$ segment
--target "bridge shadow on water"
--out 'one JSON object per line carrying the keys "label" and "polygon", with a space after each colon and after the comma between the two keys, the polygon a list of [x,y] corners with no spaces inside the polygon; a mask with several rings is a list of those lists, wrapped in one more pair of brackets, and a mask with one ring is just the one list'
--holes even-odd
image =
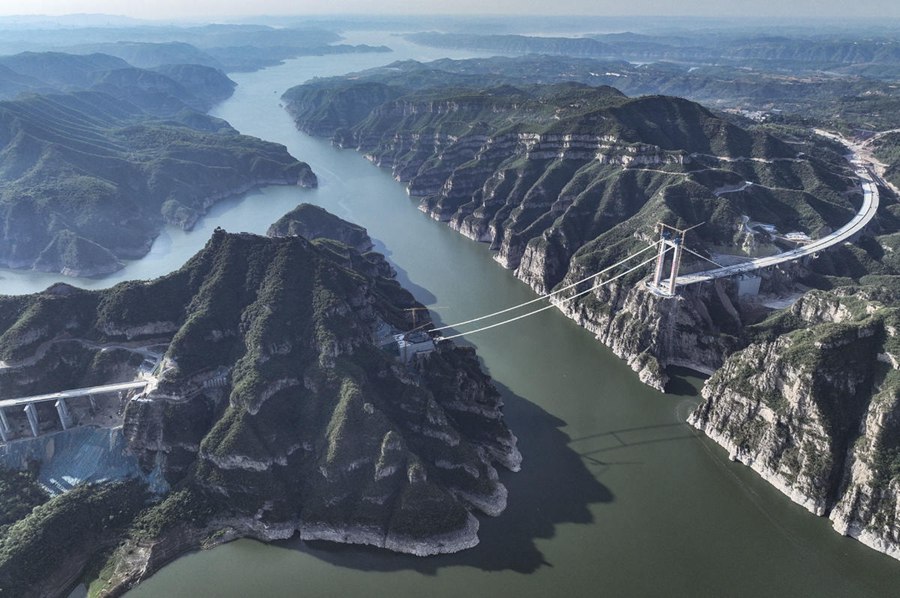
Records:
{"label": "bridge shadow on water", "polygon": [[[641,462],[608,461],[600,458],[603,454],[612,452],[625,448],[643,445],[666,443],[687,440],[696,441],[698,435],[687,427],[683,422],[667,424],[660,424],[613,430],[572,439],[571,443],[583,459],[595,466],[603,467],[638,464]],[[582,448],[591,445],[600,444],[602,448]]]}
{"label": "bridge shadow on water", "polygon": [[566,423],[497,383],[505,404],[506,420],[519,439],[518,445],[523,455],[523,464],[520,472],[512,473],[501,470],[501,478],[509,491],[508,507],[498,518],[480,516],[479,546],[459,553],[425,558],[396,554],[380,549],[319,541],[307,542],[292,540],[281,545],[299,550],[336,566],[366,571],[387,571],[414,570],[430,576],[447,567],[474,567],[488,571],[510,571],[530,573],[543,566],[550,566],[536,545],[534,540],[553,538],[556,525],[567,523],[590,524],[594,519],[588,505],[613,501],[613,493],[596,479],[576,450],[569,446],[570,438],[560,430]]}

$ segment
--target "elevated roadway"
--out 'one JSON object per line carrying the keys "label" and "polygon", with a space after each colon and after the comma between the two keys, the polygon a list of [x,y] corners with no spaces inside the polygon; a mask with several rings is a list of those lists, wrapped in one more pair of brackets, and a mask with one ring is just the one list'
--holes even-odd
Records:
{"label": "elevated roadway", "polygon": [[737,275],[768,267],[774,266],[809,256],[833,246],[850,240],[867,226],[877,212],[879,205],[879,195],[874,175],[868,167],[861,163],[857,163],[856,174],[860,179],[864,197],[860,209],[852,219],[842,227],[828,235],[800,247],[772,256],[757,258],[747,262],[679,276],[676,279],[676,287],[704,282]]}
{"label": "elevated roadway", "polygon": [[8,408],[36,403],[55,401],[62,399],[66,399],[144,388],[151,382],[147,380],[129,382],[75,389],[67,390],[46,394],[2,400],[0,400],[0,409]]}

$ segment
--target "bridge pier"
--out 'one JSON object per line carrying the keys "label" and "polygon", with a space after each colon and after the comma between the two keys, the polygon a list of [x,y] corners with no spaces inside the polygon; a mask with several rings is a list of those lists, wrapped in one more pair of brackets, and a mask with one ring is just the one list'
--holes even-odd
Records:
{"label": "bridge pier", "polygon": [[95,395],[88,395],[89,400],[91,408],[91,412],[92,414],[96,414],[98,409],[97,410],[96,400],[94,396]]}
{"label": "bridge pier", "polygon": [[11,430],[6,416],[4,410],[0,407],[0,437],[4,442],[8,442],[9,435]]}
{"label": "bridge pier", "polygon": [[55,402],[55,405],[58,413],[63,430],[67,430],[72,424],[72,420],[71,415],[68,409],[64,399],[60,399]]}
{"label": "bridge pier", "polygon": [[750,296],[755,296],[759,294],[762,279],[761,277],[748,274],[737,277],[738,294],[739,297]]}
{"label": "bridge pier", "polygon": [[24,411],[28,420],[30,427],[34,437],[40,436],[39,435],[40,430],[39,426],[39,422],[36,407],[34,403],[30,403],[24,407]]}

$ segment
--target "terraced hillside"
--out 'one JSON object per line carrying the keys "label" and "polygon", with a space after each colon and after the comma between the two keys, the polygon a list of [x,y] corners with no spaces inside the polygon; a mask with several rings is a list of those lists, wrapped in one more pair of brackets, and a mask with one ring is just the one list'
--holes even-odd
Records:
{"label": "terraced hillside", "polygon": [[[690,239],[696,250],[725,254],[754,255],[777,250],[774,238],[749,233],[742,223],[748,220],[775,225],[779,232],[801,231],[815,237],[848,221],[862,199],[851,173],[837,152],[809,138],[783,139],[767,128],[744,129],[687,100],[661,96],[629,98],[612,88],[573,84],[506,86],[484,89],[462,86],[442,87],[436,75],[381,70],[345,78],[315,81],[289,90],[284,97],[298,127],[315,135],[330,136],[337,145],[356,148],[407,184],[410,195],[421,198],[421,209],[466,235],[488,243],[498,251],[497,259],[539,290],[549,290],[566,278],[601,268],[645,242],[657,220],[680,226],[706,222]],[[449,81],[473,81],[449,73]]]}
{"label": "terraced hillside", "polygon": [[109,273],[122,267],[122,260],[141,258],[166,223],[189,229],[215,201],[265,184],[315,185],[315,178],[307,165],[290,156],[283,146],[240,135],[226,123],[195,110],[206,108],[212,100],[231,93],[232,82],[216,70],[188,65],[168,67],[161,72],[130,68],[117,58],[52,54],[24,54],[0,60],[10,68],[22,68],[51,82],[57,88],[77,91],[29,95],[0,104],[0,265],[86,276]]}
{"label": "terraced hillside", "polygon": [[[224,541],[241,535],[270,540],[292,537],[369,544],[420,555],[458,551],[478,543],[476,511],[497,516],[506,507],[506,489],[498,480],[497,465],[516,470],[522,457],[503,419],[500,396],[478,364],[473,351],[446,344],[407,364],[390,344],[392,332],[409,328],[407,306],[420,307],[399,284],[384,257],[326,238],[310,241],[301,237],[269,238],[217,231],[204,249],[177,272],[157,280],[124,283],[104,291],[90,292],[59,284],[38,295],[0,298],[0,356],[28,370],[29,357],[40,361],[44,347],[80,342],[88,359],[72,359],[69,368],[37,384],[62,386],[101,371],[100,361],[136,368],[127,351],[110,353],[92,361],[89,346],[149,342],[167,347],[158,380],[141,399],[129,402],[124,417],[124,435],[145,471],[163,477],[172,490],[118,531],[121,549],[112,556],[106,571],[120,590],[147,576],[167,560],[212,538]],[[40,543],[43,516],[33,515],[11,525],[8,537],[0,527],[0,582],[31,596],[47,590],[43,583],[72,583],[52,574],[54,549]],[[92,546],[64,561],[74,578],[98,547]],[[40,547],[42,568],[15,566]],[[16,384],[15,373],[4,372],[0,385]],[[24,535],[37,538],[22,546],[7,543]],[[44,508],[53,513],[59,500]],[[95,517],[96,511],[71,516]]]}

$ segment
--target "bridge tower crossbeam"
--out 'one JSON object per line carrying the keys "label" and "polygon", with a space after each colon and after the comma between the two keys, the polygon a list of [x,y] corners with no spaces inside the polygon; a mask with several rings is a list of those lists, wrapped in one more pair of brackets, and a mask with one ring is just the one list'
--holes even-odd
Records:
{"label": "bridge tower crossbeam", "polygon": [[[685,234],[689,229],[681,230],[661,222],[656,227],[660,234],[659,248],[653,280],[647,286],[656,293],[665,297],[674,297],[676,290],[676,282],[680,268]],[[665,273],[666,255],[671,249],[673,255],[668,280],[663,279]]]}

